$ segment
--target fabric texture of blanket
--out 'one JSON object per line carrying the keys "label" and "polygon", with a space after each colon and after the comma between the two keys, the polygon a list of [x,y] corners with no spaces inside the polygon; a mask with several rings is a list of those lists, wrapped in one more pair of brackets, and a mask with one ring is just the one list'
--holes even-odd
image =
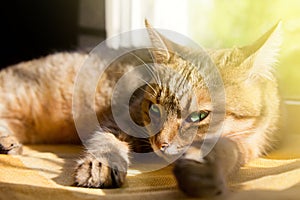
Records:
{"label": "fabric texture of blanket", "polygon": [[[75,162],[74,161],[80,153],[82,147],[76,146],[62,146],[37,145],[35,146],[24,146],[24,155],[18,156],[0,155],[0,200],[12,200],[17,199],[28,200],[32,200],[36,199],[40,200],[55,199],[72,200],[87,199],[120,199],[124,200],[147,199],[188,199],[177,189],[175,180],[171,171],[171,167],[167,167],[156,171],[143,173],[134,169],[129,170],[126,183],[122,188],[116,189],[101,189],[83,188],[71,186],[73,182],[72,175]],[[228,195],[228,199],[237,200],[257,199],[287,200],[300,200],[300,135],[289,135],[279,148],[267,156],[254,160],[234,175],[230,180],[230,186],[231,190]]]}

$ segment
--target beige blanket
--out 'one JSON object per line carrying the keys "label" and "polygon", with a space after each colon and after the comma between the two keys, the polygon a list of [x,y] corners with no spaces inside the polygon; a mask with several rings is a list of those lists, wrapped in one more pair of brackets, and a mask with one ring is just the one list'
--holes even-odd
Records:
{"label": "beige blanket", "polygon": [[[153,172],[142,173],[137,170],[131,169],[129,170],[126,184],[122,188],[116,189],[98,189],[82,188],[70,186],[72,183],[72,177],[74,162],[80,151],[80,147],[76,146],[50,146],[43,145],[39,146],[25,146],[23,156],[16,156],[0,155],[0,199],[11,200],[15,199],[26,200],[31,200],[36,199],[40,200],[53,199],[73,200],[86,199],[118,199],[122,200],[149,199],[188,199],[176,189],[176,183],[169,167]],[[290,135],[283,143],[281,147],[266,157],[255,160],[244,167],[235,175],[231,177],[230,184],[231,191],[227,195],[228,199],[239,200],[279,199],[286,200],[300,200],[300,135]]]}

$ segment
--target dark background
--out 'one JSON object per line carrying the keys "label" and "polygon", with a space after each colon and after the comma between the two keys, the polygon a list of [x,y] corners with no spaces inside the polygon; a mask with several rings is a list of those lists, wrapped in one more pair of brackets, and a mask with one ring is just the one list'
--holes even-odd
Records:
{"label": "dark background", "polygon": [[80,27],[78,22],[79,18],[79,8],[81,1],[79,0],[7,0],[1,1],[0,14],[1,33],[0,62],[0,68],[23,61],[42,56],[59,51],[70,51],[75,50],[79,47],[78,40],[79,34],[92,35],[105,37],[105,30],[100,30],[89,28]]}

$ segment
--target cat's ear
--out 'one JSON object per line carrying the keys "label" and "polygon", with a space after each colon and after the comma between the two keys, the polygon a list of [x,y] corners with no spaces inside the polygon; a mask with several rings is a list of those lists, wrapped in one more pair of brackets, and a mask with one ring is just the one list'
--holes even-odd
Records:
{"label": "cat's ear", "polygon": [[154,29],[149,23],[147,19],[145,19],[145,25],[147,29],[151,42],[154,47],[154,49],[150,50],[151,55],[152,55],[155,62],[160,63],[167,63],[171,57],[170,54],[173,51],[172,46],[172,42],[163,36]]}
{"label": "cat's ear", "polygon": [[243,66],[249,68],[250,66],[249,73],[249,78],[254,79],[261,78],[272,79],[273,76],[272,73],[274,65],[277,63],[278,55],[282,41],[281,34],[281,21],[274,26],[255,42],[251,45],[244,47],[240,49],[246,56],[246,58],[242,64]]}

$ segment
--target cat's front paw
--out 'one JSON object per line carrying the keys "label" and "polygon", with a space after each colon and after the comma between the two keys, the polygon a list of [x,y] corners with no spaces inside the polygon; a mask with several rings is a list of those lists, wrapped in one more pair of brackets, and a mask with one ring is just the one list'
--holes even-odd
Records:
{"label": "cat's front paw", "polygon": [[77,186],[97,188],[117,188],[122,186],[125,180],[126,174],[127,166],[124,166],[124,162],[112,164],[110,167],[106,162],[99,159],[90,154],[89,154],[79,161],[76,167],[75,172],[75,185]]}
{"label": "cat's front paw", "polygon": [[212,197],[219,196],[225,194],[227,190],[226,187],[225,181],[223,176],[220,172],[219,167],[216,163],[208,158],[204,158],[204,162],[200,162],[195,160],[182,158],[175,162],[175,165],[173,171],[175,176],[177,180],[178,187],[186,194],[193,197]]}
{"label": "cat's front paw", "polygon": [[0,154],[8,154],[15,155],[22,154],[22,147],[21,143],[19,143],[16,137],[10,135],[8,136],[4,136],[0,137]]}

